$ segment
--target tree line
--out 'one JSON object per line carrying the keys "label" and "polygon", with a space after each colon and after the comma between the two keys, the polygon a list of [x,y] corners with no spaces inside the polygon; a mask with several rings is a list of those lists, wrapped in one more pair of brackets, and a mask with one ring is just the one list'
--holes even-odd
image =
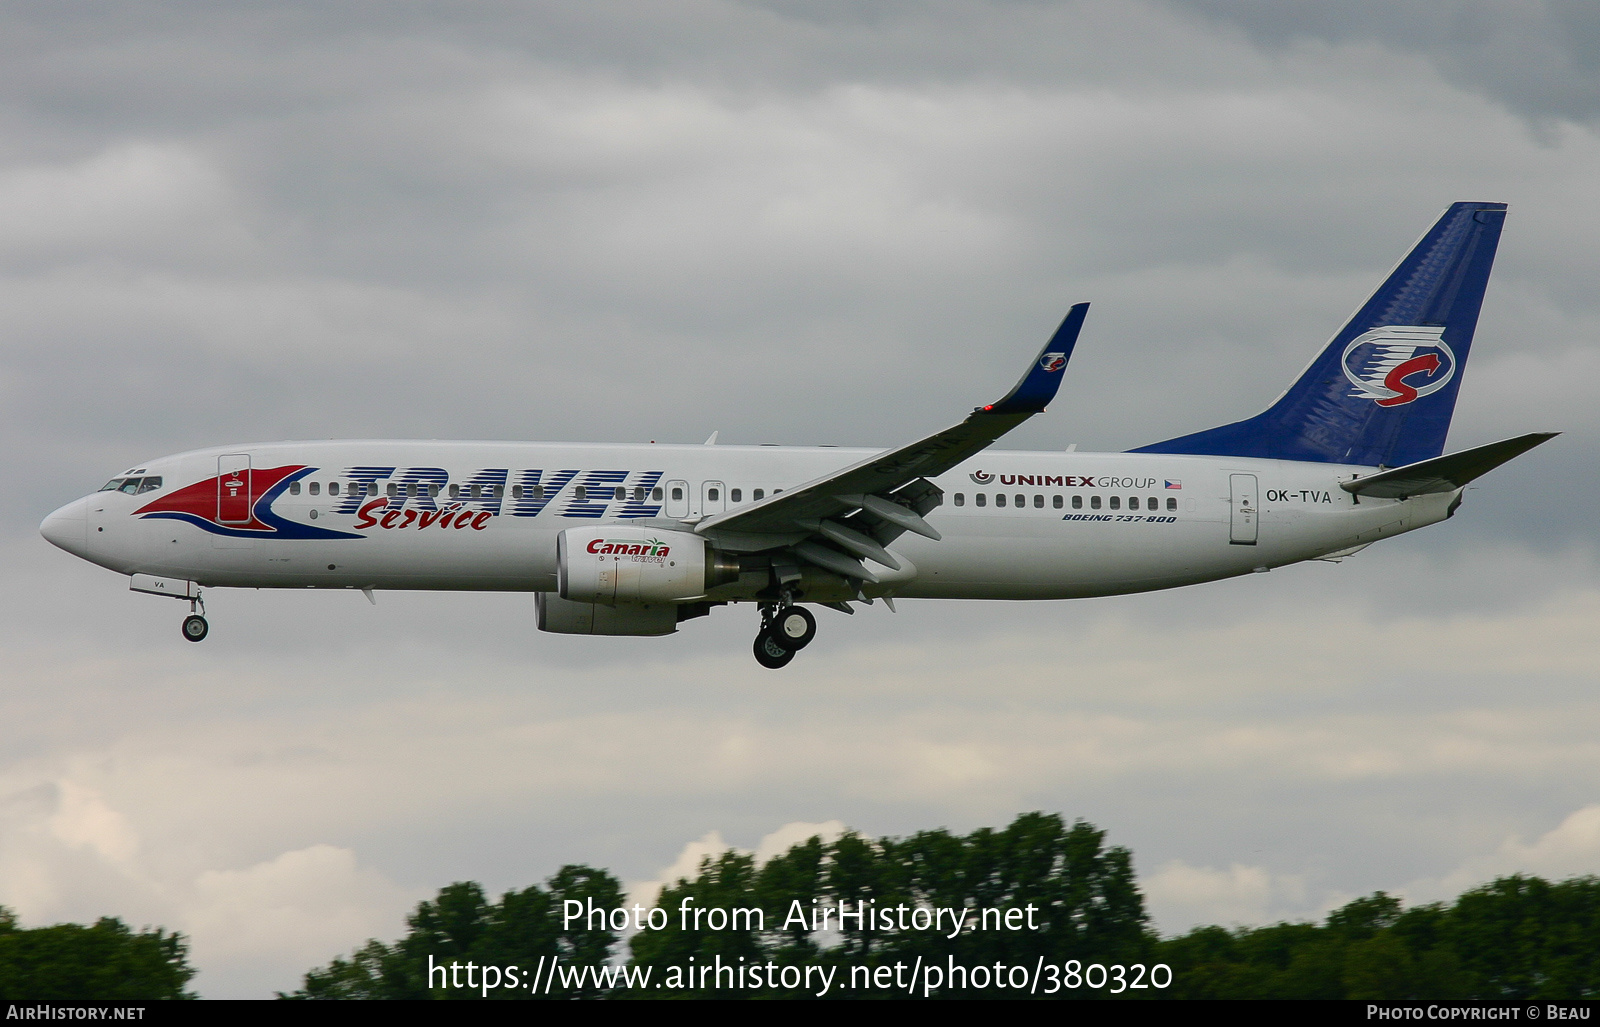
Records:
{"label": "tree line", "polygon": [[[689,997],[802,998],[820,990],[798,970],[835,971],[826,997],[904,997],[906,990],[862,988],[863,972],[903,966],[1055,967],[1059,984],[1050,997],[1349,999],[1572,999],[1600,997],[1600,877],[1579,877],[1557,882],[1516,874],[1467,891],[1451,902],[1412,906],[1382,892],[1348,902],[1318,923],[1280,923],[1259,927],[1204,926],[1164,939],[1152,929],[1127,848],[1106,845],[1103,830],[1035,811],[1004,827],[959,834],[933,829],[902,838],[870,838],[850,831],[831,843],[814,837],[763,863],[734,850],[703,860],[696,873],[663,888],[651,930],[626,931],[613,915],[627,903],[621,883],[604,869],[569,864],[540,885],[490,898],[475,882],[454,882],[412,911],[405,936],[391,943],[375,941],[306,973],[295,999],[476,999]],[[134,932],[117,920],[26,929],[0,907],[0,999],[143,999],[190,997],[186,939],[157,928]],[[671,971],[710,965],[771,968],[764,978],[691,977],[666,991],[623,987],[614,974],[622,967],[661,983]],[[1031,991],[967,979],[941,980],[929,997],[1026,997]],[[1114,989],[1108,967],[1142,967],[1144,988]],[[521,980],[485,987],[484,967],[520,967]],[[745,915],[718,921],[692,912],[738,909]],[[544,977],[554,988],[528,987],[535,966]],[[479,972],[470,982],[460,975],[467,965]],[[598,966],[613,976],[574,972]],[[976,930],[983,909],[997,914]]]}
{"label": "tree line", "polygon": [[0,906],[0,999],[57,1000],[187,999],[196,997],[183,989],[196,972],[187,962],[187,943],[181,935],[158,928],[133,932],[117,918],[102,918],[93,925],[64,924],[30,929],[21,928],[14,913]]}
{"label": "tree line", "polygon": [[[562,927],[566,899],[592,900],[596,908],[623,906],[621,883],[604,870],[570,865],[539,887],[489,900],[476,884],[453,884],[416,908],[406,936],[391,945],[373,941],[347,958],[308,972],[294,999],[518,999],[547,997],[525,989],[428,986],[429,956],[482,966],[594,965],[608,954],[660,982],[673,967],[720,965],[832,966],[845,985],[851,968],[911,964],[1035,966],[1167,967],[1170,985],[1120,991],[1123,998],[1426,999],[1600,998],[1600,878],[1583,876],[1556,883],[1521,875],[1501,878],[1445,902],[1408,907],[1383,892],[1353,900],[1317,923],[1282,923],[1261,927],[1204,926],[1165,940],[1153,932],[1126,848],[1106,845],[1103,830],[1035,811],[1006,826],[962,835],[934,829],[903,838],[868,838],[851,832],[828,844],[815,837],[764,863],[736,850],[703,860],[696,874],[662,889],[656,929],[626,933],[596,920]],[[1033,930],[905,930],[866,918],[829,921],[821,930],[793,912],[863,907],[871,909],[1033,909]],[[806,986],[731,986],[728,979],[666,991],[597,986],[592,976],[582,994],[589,997],[803,998],[815,993]],[[713,927],[680,912],[697,908],[760,910],[762,915]],[[944,986],[930,997],[1027,997],[1025,990]],[[1060,987],[1051,997],[1111,998],[1109,987],[1087,987]],[[840,985],[829,997],[903,997],[906,992],[862,991]],[[557,988],[548,998],[573,997]]]}

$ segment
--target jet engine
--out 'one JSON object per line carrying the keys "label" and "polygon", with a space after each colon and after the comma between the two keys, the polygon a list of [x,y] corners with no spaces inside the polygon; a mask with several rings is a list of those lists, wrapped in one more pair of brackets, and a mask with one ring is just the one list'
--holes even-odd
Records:
{"label": "jet engine", "polygon": [[689,532],[647,529],[627,524],[604,527],[562,530],[557,539],[558,594],[563,600],[612,606],[686,602],[702,597],[712,588],[739,580],[740,567],[738,557],[715,550],[701,537]]}
{"label": "jet engine", "polygon": [[567,634],[649,636],[674,633],[682,616],[682,607],[672,603],[607,605],[598,603],[569,601],[551,593],[536,593],[537,627],[542,631]]}

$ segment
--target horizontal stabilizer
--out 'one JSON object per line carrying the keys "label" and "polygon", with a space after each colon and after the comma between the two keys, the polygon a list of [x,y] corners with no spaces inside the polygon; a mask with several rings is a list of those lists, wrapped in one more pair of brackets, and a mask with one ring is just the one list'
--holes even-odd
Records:
{"label": "horizontal stabilizer", "polygon": [[1355,495],[1379,498],[1404,499],[1419,495],[1454,491],[1497,467],[1560,434],[1554,431],[1530,434],[1362,477],[1340,485],[1343,489]]}

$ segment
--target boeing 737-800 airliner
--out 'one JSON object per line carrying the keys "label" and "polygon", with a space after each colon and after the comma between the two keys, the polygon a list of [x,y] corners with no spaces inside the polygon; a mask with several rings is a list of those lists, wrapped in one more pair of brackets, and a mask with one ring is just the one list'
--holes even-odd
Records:
{"label": "boeing 737-800 airliner", "polygon": [[130,577],[132,590],[188,601],[183,637],[200,642],[207,634],[202,587],[378,589],[494,590],[535,592],[540,630],[577,634],[661,635],[726,603],[753,603],[762,615],[754,653],[763,667],[782,667],[815,636],[810,604],[853,613],[851,604],[903,598],[1062,599],[1166,589],[1317,559],[1333,559],[1453,515],[1468,482],[1553,436],[1541,432],[1441,456],[1506,210],[1504,203],[1460,202],[1446,212],[1282,396],[1256,417],[1122,453],[1022,452],[988,448],[1054,398],[1088,308],[1077,304],[1013,390],[951,427],[898,449],[391,441],[285,442],[226,446],[143,462],[44,519],[43,537],[68,552]]}

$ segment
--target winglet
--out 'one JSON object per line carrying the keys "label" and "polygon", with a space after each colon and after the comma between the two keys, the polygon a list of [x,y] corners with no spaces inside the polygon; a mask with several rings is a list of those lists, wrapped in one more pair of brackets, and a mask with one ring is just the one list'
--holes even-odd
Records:
{"label": "winglet", "polygon": [[1063,377],[1062,372],[1070,359],[1090,303],[1084,302],[1072,306],[1062,323],[1028,371],[1011,391],[999,401],[976,409],[973,413],[1029,414],[1042,412],[1056,394]]}

